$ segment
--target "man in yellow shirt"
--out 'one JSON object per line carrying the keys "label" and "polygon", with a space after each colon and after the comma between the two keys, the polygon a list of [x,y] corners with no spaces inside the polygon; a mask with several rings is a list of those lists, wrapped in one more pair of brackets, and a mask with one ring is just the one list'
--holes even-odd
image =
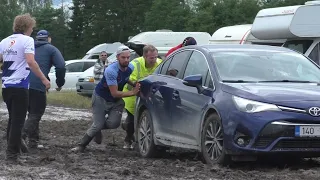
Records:
{"label": "man in yellow shirt", "polygon": [[[134,70],[130,76],[129,80],[132,82],[137,82],[143,78],[146,77],[154,72],[156,68],[162,61],[162,60],[158,58],[158,50],[152,45],[146,45],[143,49],[143,56],[135,59],[131,62],[134,66]],[[125,101],[125,108],[128,115],[125,121],[122,125],[122,127],[126,132],[126,134],[124,146],[125,149],[133,149],[134,136],[134,114],[136,97],[134,96],[132,97],[127,97],[122,99]],[[130,91],[133,87],[127,84],[126,84],[123,90],[123,92]]]}

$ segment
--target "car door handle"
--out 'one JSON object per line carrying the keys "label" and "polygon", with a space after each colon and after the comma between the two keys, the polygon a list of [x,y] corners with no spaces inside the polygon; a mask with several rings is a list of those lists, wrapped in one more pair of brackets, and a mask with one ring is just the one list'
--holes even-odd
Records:
{"label": "car door handle", "polygon": [[179,92],[177,91],[173,91],[173,95],[172,98],[175,99],[175,100],[179,98]]}
{"label": "car door handle", "polygon": [[152,89],[152,93],[156,93],[158,91],[156,87],[153,87]]}

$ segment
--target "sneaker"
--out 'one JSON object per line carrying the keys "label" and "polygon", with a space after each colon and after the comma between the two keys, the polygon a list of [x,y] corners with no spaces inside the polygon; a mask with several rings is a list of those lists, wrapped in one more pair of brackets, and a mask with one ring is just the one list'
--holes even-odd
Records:
{"label": "sneaker", "polygon": [[77,147],[71,149],[71,153],[72,152],[76,153],[79,152],[83,153],[85,148],[81,146],[77,146]]}
{"label": "sneaker", "polygon": [[130,142],[126,141],[125,140],[123,148],[126,149],[134,149],[134,144],[131,140]]}
{"label": "sneaker", "polygon": [[123,148],[125,149],[129,149],[131,145],[131,143],[130,142],[126,142],[125,140]]}
{"label": "sneaker", "polygon": [[97,133],[94,138],[94,140],[97,144],[101,144],[102,142],[102,132],[101,131],[97,132]]}

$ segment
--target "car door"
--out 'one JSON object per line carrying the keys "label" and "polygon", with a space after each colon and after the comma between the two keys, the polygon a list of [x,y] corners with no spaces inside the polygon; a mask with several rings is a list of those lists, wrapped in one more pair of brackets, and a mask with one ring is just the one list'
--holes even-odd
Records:
{"label": "car door", "polygon": [[[171,104],[173,96],[173,90],[174,84],[180,81],[179,77],[181,77],[183,72],[183,67],[186,61],[190,55],[191,51],[185,50],[176,54],[169,59],[165,61],[163,65],[161,70],[161,74],[156,77],[158,81],[154,83],[153,90],[154,94],[153,96],[154,100],[153,100],[157,118],[156,127],[159,131],[156,135],[159,138],[163,138],[167,140],[175,141],[175,132],[173,129]],[[155,122],[154,125],[155,127]]]}
{"label": "car door", "polygon": [[84,64],[84,62],[74,62],[67,65],[66,66],[65,84],[63,87],[63,89],[76,89],[76,84],[78,80],[78,79],[83,72]]}
{"label": "car door", "polygon": [[191,55],[183,71],[182,79],[188,76],[193,75],[202,75],[202,85],[204,89],[209,90],[209,93],[204,93],[208,95],[199,94],[197,88],[184,85],[182,80],[177,81],[172,85],[173,93],[173,97],[171,100],[171,112],[173,127],[172,132],[174,130],[177,141],[184,144],[193,145],[197,146],[197,140],[199,135],[199,131],[201,123],[201,118],[204,110],[206,106],[212,99],[213,83],[207,60],[204,54],[198,50],[194,50]]}

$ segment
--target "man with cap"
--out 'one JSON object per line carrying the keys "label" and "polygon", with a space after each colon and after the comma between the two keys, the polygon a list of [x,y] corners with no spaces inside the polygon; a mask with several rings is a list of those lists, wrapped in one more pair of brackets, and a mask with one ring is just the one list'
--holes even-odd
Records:
{"label": "man with cap", "polygon": [[[46,91],[45,87],[41,82],[41,81],[34,73],[30,72],[29,102],[28,109],[28,116],[23,129],[22,136],[25,141],[27,137],[28,142],[27,144],[29,149],[35,149],[38,147],[39,135],[39,123],[45,111],[46,105]],[[48,74],[52,66],[55,66],[56,72],[55,70],[56,77],[57,91],[60,91],[65,82],[65,71],[66,73],[65,65],[65,61],[60,51],[56,47],[51,44],[51,37],[47,30],[41,30],[36,34],[35,49],[35,59],[44,75],[49,79]],[[24,145],[22,148],[26,148]]]}
{"label": "man with cap", "polygon": [[166,57],[170,55],[170,54],[176,50],[177,50],[185,46],[193,45],[197,45],[197,44],[196,40],[192,37],[188,37],[184,39],[183,43],[179,44],[178,46],[174,47],[168,51],[168,53],[164,56]]}
{"label": "man with cap", "polygon": [[[71,149],[71,151],[76,152],[83,152],[87,146],[96,135],[101,136],[100,134],[102,129],[115,129],[119,127],[121,122],[122,115],[124,108],[125,104],[122,98],[127,97],[134,96],[138,93],[140,89],[140,85],[132,83],[129,78],[135,67],[130,63],[130,49],[126,46],[120,46],[117,51],[117,61],[111,64],[105,69],[104,74],[101,80],[97,85],[93,94],[92,99],[92,103],[93,123],[87,131],[76,147]],[[126,83],[130,84],[134,87],[131,91],[123,92],[122,90]],[[108,115],[107,120],[105,117],[107,113]]]}

